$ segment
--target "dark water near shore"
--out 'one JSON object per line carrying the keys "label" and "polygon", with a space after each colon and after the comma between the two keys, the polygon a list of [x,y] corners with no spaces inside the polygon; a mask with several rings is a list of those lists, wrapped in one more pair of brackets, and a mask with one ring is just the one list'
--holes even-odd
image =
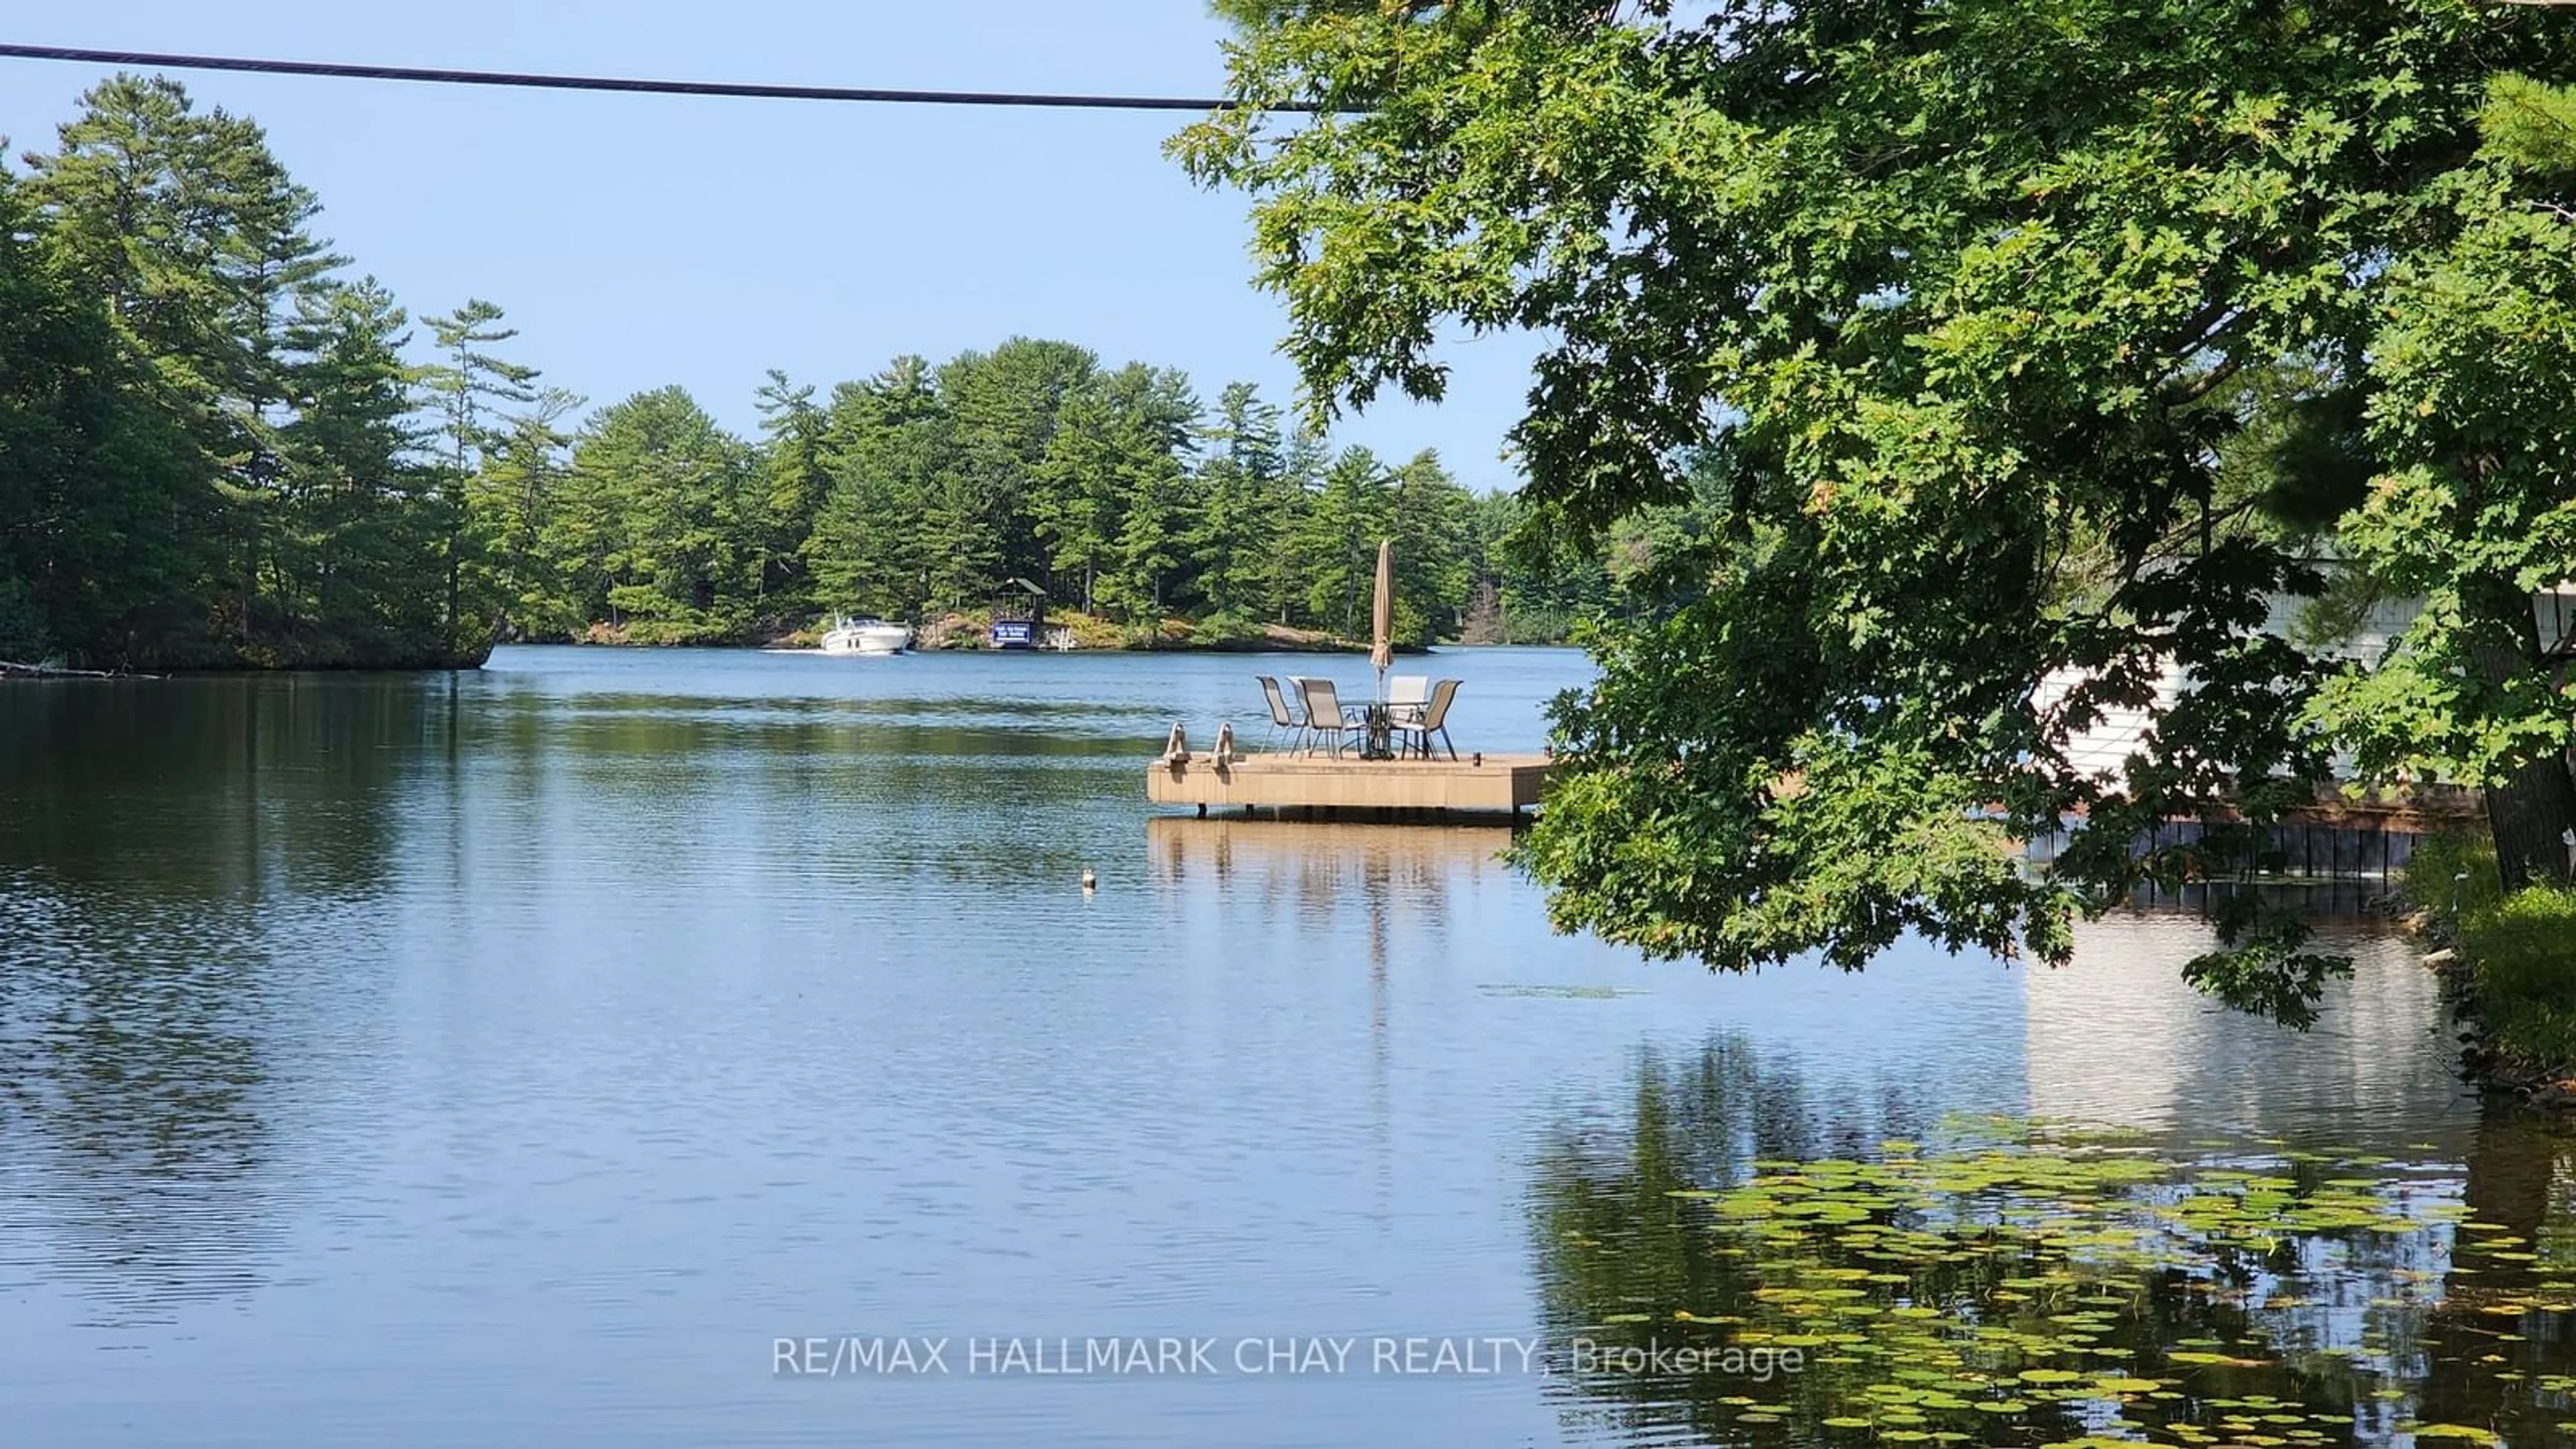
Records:
{"label": "dark water near shore", "polygon": [[[502,649],[483,673],[0,685],[0,1444],[65,1445],[1700,1443],[1820,1435],[1812,1426],[1735,1425],[1726,1387],[1563,1373],[1236,1372],[1235,1344],[1306,1337],[1543,1338],[1661,1298],[1733,1292],[1693,1266],[1706,1241],[1666,1194],[1740,1181],[1752,1160],[1869,1154],[1967,1111],[2130,1126],[2170,1153],[2217,1139],[2331,1146],[2544,1245],[2487,1282],[2547,1278],[2570,1207],[2568,1147],[2537,1124],[2484,1111],[2454,1083],[2429,979],[2399,940],[2356,933],[2357,979],[2304,1038],[2210,1010],[2175,979],[2203,936],[2188,918],[2135,916],[2088,927],[2075,969],[2034,973],[1911,947],[1856,978],[1800,968],[1729,980],[1547,932],[1539,893],[1492,858],[1503,831],[1155,817],[1141,802],[1141,769],[1172,720],[1252,722],[1254,667],[1292,673],[1314,661],[1087,655],[842,660],[750,653]],[[2491,1363],[2427,1349],[2370,1379],[2398,1399],[2305,1399],[2326,1442],[2395,1442],[2416,1412],[2480,1415],[2522,1444],[2556,1436],[2541,1380],[2571,1370],[2559,1309],[2535,1303]],[[1584,678],[1581,656],[1555,651],[1443,651],[1425,669],[1466,679],[1452,727],[1461,749],[1534,749],[1543,698]],[[965,1336],[1213,1338],[1217,1373],[1052,1379],[965,1373]],[[950,1336],[947,1377],[807,1380],[775,1372],[774,1340],[809,1335]],[[2334,1269],[2352,1314],[2311,1328],[2357,1340],[2392,1283],[2466,1283],[2448,1230]]]}

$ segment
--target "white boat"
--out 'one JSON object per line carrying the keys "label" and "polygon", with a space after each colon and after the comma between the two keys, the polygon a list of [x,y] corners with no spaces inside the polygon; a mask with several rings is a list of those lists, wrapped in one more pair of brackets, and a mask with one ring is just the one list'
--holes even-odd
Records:
{"label": "white boat", "polygon": [[834,627],[823,634],[820,641],[820,649],[827,654],[891,655],[902,652],[912,644],[913,632],[908,626],[876,619],[849,620],[837,618]]}

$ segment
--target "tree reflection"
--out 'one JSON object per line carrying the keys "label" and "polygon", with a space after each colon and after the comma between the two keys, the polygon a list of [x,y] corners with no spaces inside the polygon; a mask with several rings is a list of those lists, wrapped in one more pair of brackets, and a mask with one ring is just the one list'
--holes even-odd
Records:
{"label": "tree reflection", "polygon": [[[1918,1132],[1903,1100],[1834,1110],[1810,1097],[1792,1060],[1765,1058],[1731,1035],[1678,1063],[1642,1056],[1627,1102],[1552,1129],[1533,1163],[1532,1231],[1540,1307],[1568,1417],[1628,1437],[1750,1444],[1828,1443],[1842,1431],[2000,1445],[2148,1435],[2183,1443],[2380,1444],[2418,1424],[2453,1424],[2536,1444],[2569,1419],[2576,1263],[2561,1262],[2572,1182],[2565,1134],[2506,1113],[2487,1119],[2467,1164],[2401,1163],[2259,1146],[2171,1158],[2138,1144],[2046,1135],[1979,1148],[1878,1143]],[[1696,1373],[1578,1369],[1577,1344],[1802,1348],[1802,1372],[1763,1379],[1746,1362]]]}
{"label": "tree reflection", "polygon": [[15,1170],[0,1176],[0,1257],[76,1283],[115,1322],[256,1285],[275,1251],[279,1136],[271,1117],[284,1074],[275,1045],[287,942],[320,923],[346,965],[363,959],[369,902],[381,891],[396,855],[399,790],[448,723],[421,678],[216,679],[0,690],[0,902],[0,1160]]}
{"label": "tree reflection", "polygon": [[2576,1411],[2565,1376],[2576,1373],[2576,1351],[2570,1351],[2571,1311],[2576,1311],[2576,1264],[2566,1253],[2571,1155],[2569,1137],[2557,1124],[2521,1112],[2495,1111],[2481,1121],[2465,1165],[2464,1196],[2469,1211],[2462,1242],[2446,1267],[2440,1304],[2421,1327],[2418,1341],[2428,1366],[2420,1394],[2420,1415],[2430,1421],[2489,1426],[2515,1443],[2556,1441]]}

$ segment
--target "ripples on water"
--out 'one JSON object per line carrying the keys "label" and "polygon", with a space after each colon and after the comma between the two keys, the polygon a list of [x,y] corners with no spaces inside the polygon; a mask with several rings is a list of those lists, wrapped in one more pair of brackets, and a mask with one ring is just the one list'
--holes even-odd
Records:
{"label": "ripples on water", "polygon": [[[775,1335],[1558,1335],[1632,1291],[1723,1299],[1709,1238],[1664,1192],[1741,1181],[1755,1159],[1864,1154],[1967,1110],[2128,1124],[2177,1153],[2198,1139],[2284,1137],[2389,1157],[2502,1222],[2560,1223],[2566,1175],[2556,1138],[2478,1112],[2449,1079],[2428,980],[2397,941],[2362,939],[2360,977],[2305,1039],[2212,1011],[2175,978],[2200,936],[2188,920],[2127,918],[2092,927],[2075,970],[2033,974],[1912,949],[1855,978],[1797,969],[1723,980],[1547,933],[1538,894],[1493,859],[1502,831],[1150,817],[1137,778],[1171,720],[1253,719],[1252,669],[1289,673],[1312,661],[1074,656],[836,661],[747,653],[504,650],[484,674],[7,686],[0,705],[0,1400],[27,1444],[1686,1443],[1835,1431],[1738,1425],[1718,1386],[1555,1375],[785,1382],[771,1374]],[[1542,700],[1582,676],[1564,653],[1455,650],[1429,663],[1467,679],[1454,729],[1462,750],[1534,747]],[[2547,1317],[2498,1361],[2564,1373]],[[2465,1270],[2434,1241],[2362,1276]],[[2401,1419],[2354,1415],[2348,1437],[2377,1443]],[[2501,1405],[2494,1365],[2462,1379]],[[1572,1212],[1581,1242],[1542,1230]]]}

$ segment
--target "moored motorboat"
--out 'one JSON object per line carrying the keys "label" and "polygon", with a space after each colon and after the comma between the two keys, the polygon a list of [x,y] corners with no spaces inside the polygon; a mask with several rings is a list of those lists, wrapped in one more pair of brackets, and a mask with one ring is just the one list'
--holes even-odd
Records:
{"label": "moored motorboat", "polygon": [[820,641],[821,651],[832,654],[890,655],[900,653],[910,646],[913,638],[912,630],[907,625],[874,619],[850,620],[837,618],[834,627],[823,634]]}

